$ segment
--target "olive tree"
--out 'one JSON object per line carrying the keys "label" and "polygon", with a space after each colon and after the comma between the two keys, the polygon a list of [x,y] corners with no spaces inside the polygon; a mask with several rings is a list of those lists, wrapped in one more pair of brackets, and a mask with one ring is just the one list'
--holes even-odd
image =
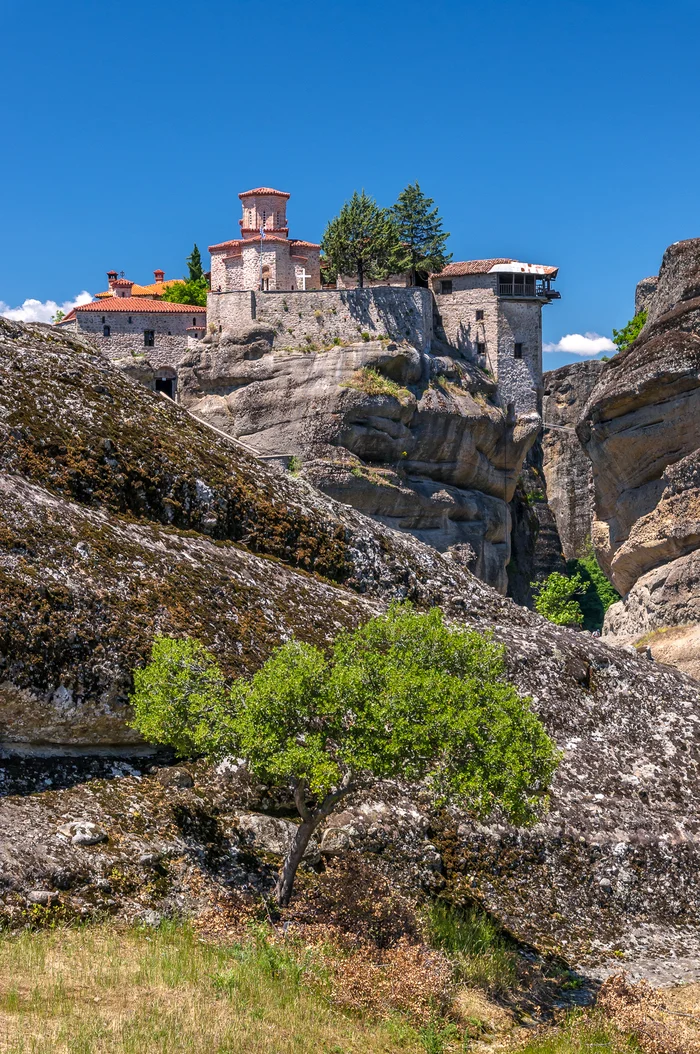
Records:
{"label": "olive tree", "polygon": [[135,673],[134,725],[148,741],[172,745],[180,756],[199,755],[213,760],[229,755],[244,759],[251,773],[267,784],[289,786],[301,819],[277,880],[276,897],[281,907],[289,903],[296,872],[313,833],[346,796],[380,780],[396,778],[425,784],[435,804],[455,802],[483,817],[496,807],[516,825],[533,821],[543,800],[559,756],[528,701],[505,678],[503,649],[487,634],[447,624],[439,608],[422,614],[407,604],[396,606],[352,632],[341,633],[327,652],[294,639],[278,648],[255,675],[227,683],[213,655],[195,640],[155,638],[150,664]]}

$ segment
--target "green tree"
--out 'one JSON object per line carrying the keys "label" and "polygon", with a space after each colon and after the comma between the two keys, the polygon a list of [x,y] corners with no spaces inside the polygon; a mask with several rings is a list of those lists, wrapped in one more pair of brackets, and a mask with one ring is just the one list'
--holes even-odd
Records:
{"label": "green tree", "polygon": [[200,252],[195,242],[191,255],[187,259],[187,263],[189,271],[189,278],[190,282],[197,282],[201,280],[204,274],[202,264]]}
{"label": "green tree", "polygon": [[576,574],[569,578],[565,575],[554,571],[543,583],[533,583],[533,591],[535,595],[535,608],[538,613],[557,625],[570,626],[579,626],[583,623],[584,617],[576,597],[584,595],[585,585],[580,575]]}
{"label": "green tree", "polygon": [[195,305],[196,306],[205,307],[207,303],[208,281],[203,275],[200,279],[179,281],[165,287],[162,294],[162,299],[169,302]]}
{"label": "green tree", "polygon": [[148,741],[170,745],[181,755],[202,755],[212,760],[231,755],[244,759],[251,773],[266,784],[290,786],[301,820],[279,874],[275,896],[282,907],[289,902],[296,872],[313,833],[346,795],[386,778],[425,782],[435,803],[457,802],[481,816],[498,807],[511,822],[525,825],[537,817],[559,756],[527,700],[505,678],[504,651],[489,635],[447,625],[439,608],[421,614],[405,603],[354,631],[341,634],[327,654],[312,645],[291,641],[278,648],[254,677],[236,679],[229,688],[213,656],[198,641],[155,638],[149,665],[134,674],[134,725]]}
{"label": "green tree", "polygon": [[619,351],[623,351],[631,345],[637,338],[640,332],[647,320],[648,314],[647,310],[643,310],[634,316],[621,331],[613,329],[612,334],[612,340],[616,344]]}
{"label": "green tree", "polygon": [[606,611],[614,603],[620,599],[620,595],[609,581],[600,567],[589,538],[586,554],[578,559],[567,561],[567,574],[570,576],[578,574],[582,580],[586,590],[578,602],[583,615],[583,628],[589,630],[602,628]]}
{"label": "green tree", "polygon": [[52,317],[51,321],[53,324],[57,324],[61,322],[65,316],[65,312],[59,308]]}
{"label": "green tree", "polygon": [[449,234],[443,231],[441,218],[432,198],[427,198],[417,182],[404,189],[390,211],[397,230],[399,243],[394,266],[398,272],[410,272],[412,285],[416,285],[417,277],[426,280],[431,272],[441,271],[451,259],[451,254],[446,254],[445,247]]}
{"label": "green tree", "polygon": [[360,194],[354,192],[352,198],[344,204],[339,214],[327,224],[322,240],[321,248],[330,268],[337,274],[357,275],[358,285],[362,289],[365,279],[381,279],[390,273],[397,248],[398,241],[396,228],[388,211],[380,208],[363,190]]}

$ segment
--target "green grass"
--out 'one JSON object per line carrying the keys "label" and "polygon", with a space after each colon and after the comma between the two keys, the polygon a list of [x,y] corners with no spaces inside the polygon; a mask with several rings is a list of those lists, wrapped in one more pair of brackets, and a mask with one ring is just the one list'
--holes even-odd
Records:
{"label": "green grass", "polygon": [[364,367],[354,372],[352,379],[340,386],[359,390],[368,395],[389,395],[401,400],[410,394],[407,389],[370,367]]}
{"label": "green grass", "polygon": [[635,1040],[622,1035],[614,1028],[603,1023],[588,1023],[580,1020],[577,1015],[573,1015],[568,1024],[546,1036],[534,1038],[517,1049],[517,1054],[641,1054],[642,1049]]}
{"label": "green grass", "polygon": [[224,947],[202,942],[188,925],[166,924],[155,930],[97,925],[90,927],[26,933],[0,937],[0,1049],[7,1054],[220,1054],[399,1054],[422,1054],[427,1048],[419,1033],[404,1020],[367,1021],[333,1007],[323,995],[323,972],[310,953],[275,948],[259,932],[241,944]]}
{"label": "green grass", "polygon": [[466,985],[481,988],[493,994],[504,994],[517,986],[517,955],[512,946],[493,919],[475,905],[461,912],[442,902],[436,902],[428,911],[428,930],[431,943],[449,954],[453,959],[459,980]]}

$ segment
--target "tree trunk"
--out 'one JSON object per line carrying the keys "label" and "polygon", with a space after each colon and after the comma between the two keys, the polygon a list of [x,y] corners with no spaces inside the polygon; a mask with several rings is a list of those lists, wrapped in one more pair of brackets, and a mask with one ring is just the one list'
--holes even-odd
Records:
{"label": "tree trunk", "polygon": [[275,893],[276,901],[280,907],[286,907],[289,903],[297,870],[306,850],[311,837],[323,817],[317,813],[302,822],[298,827],[291,847],[286,856],[282,867],[279,873]]}

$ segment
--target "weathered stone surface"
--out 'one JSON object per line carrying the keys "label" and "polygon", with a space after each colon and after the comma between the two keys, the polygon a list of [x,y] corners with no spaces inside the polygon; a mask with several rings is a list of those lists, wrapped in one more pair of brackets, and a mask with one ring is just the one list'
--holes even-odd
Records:
{"label": "weathered stone surface", "polygon": [[[382,788],[350,820],[362,851],[371,852],[400,882],[479,898],[524,939],[607,970],[620,946],[629,965],[699,949],[698,930],[700,707],[697,685],[673,670],[581,634],[555,627],[484,586],[465,569],[470,554],[455,547],[447,558],[407,533],[399,534],[251,457],[77,344],[0,321],[0,589],[1,720],[6,744],[28,748],[80,746],[87,750],[135,741],[125,722],[131,669],[146,658],[154,632],[191,633],[213,649],[229,674],[251,671],[290,633],[321,643],[403,596],[422,606],[440,603],[450,617],[493,633],[505,645],[508,675],[533,704],[564,753],[553,787],[551,811],[532,832],[518,832],[494,819],[480,826],[463,814],[430,814],[418,788]],[[0,773],[7,796],[0,803],[0,894],[12,919],[21,921],[28,891],[69,884],[66,903],[82,915],[88,902],[133,917],[146,910],[160,914],[200,907],[207,896],[191,892],[193,870],[220,891],[220,876],[233,888],[269,891],[273,875],[235,835],[234,814],[263,810],[243,787],[237,799],[229,777],[197,775],[195,788],[169,788],[132,766],[64,761],[44,771],[31,759]],[[109,832],[109,842],[81,846],[56,831],[73,816]],[[139,860],[156,852],[166,861],[167,891],[141,877]],[[424,814],[418,826],[390,813],[395,807]],[[345,821],[333,837],[353,840]]]}
{"label": "weathered stone surface", "polygon": [[635,316],[645,310],[649,310],[650,306],[658,285],[658,276],[654,275],[643,279],[638,282],[635,291],[635,297],[634,312]]}
{"label": "weathered stone surface", "polygon": [[[233,820],[235,827],[245,835],[250,843],[259,850],[283,857],[290,850],[296,831],[296,825],[290,820],[258,813],[247,812],[235,814]],[[312,836],[303,859],[310,863],[318,863],[320,859],[318,840]]]}
{"label": "weathered stone surface", "polygon": [[[182,402],[198,417],[266,454],[293,454],[307,461],[304,472],[317,488],[398,530],[407,531],[443,552],[455,545],[470,544],[476,553],[475,574],[505,592],[511,522],[507,503],[511,500],[522,461],[538,433],[538,415],[521,415],[511,423],[488,398],[494,385],[474,367],[451,354],[423,355],[408,343],[373,341],[316,352],[277,350],[273,332],[260,325],[239,331],[225,331],[217,342],[209,338],[191,353],[179,376]],[[369,369],[394,384],[394,389],[375,394],[363,389],[361,371]]]}
{"label": "weathered stone surface", "polygon": [[598,360],[589,360],[559,368],[544,375],[543,417],[545,428],[542,442],[544,471],[548,503],[554,515],[566,560],[583,556],[590,541],[593,514],[593,496],[592,465],[575,432],[576,426],[593,389],[599,380],[605,364]]}

